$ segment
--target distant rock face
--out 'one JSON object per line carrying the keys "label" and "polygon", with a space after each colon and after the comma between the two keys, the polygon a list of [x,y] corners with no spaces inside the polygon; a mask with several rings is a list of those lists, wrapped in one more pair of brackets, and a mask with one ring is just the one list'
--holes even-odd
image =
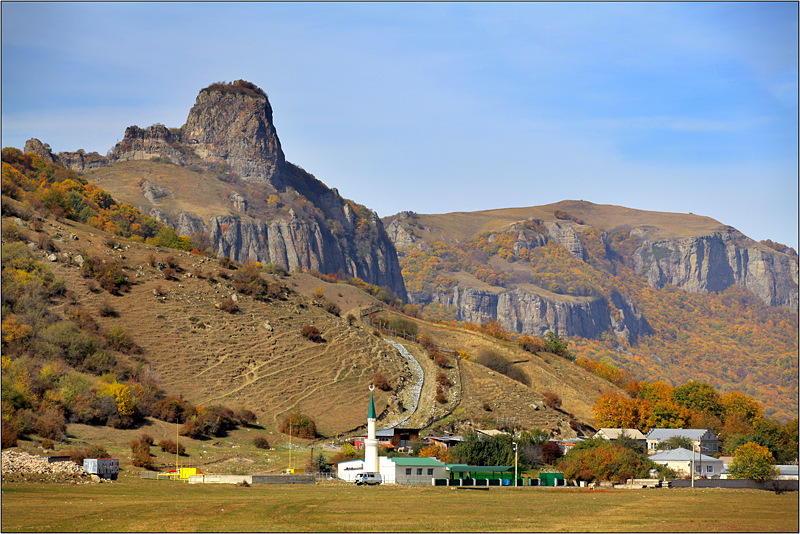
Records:
{"label": "distant rock face", "polygon": [[[403,222],[406,218],[395,218],[386,228],[386,232],[391,240],[397,248],[408,248],[414,245],[415,241],[412,237],[403,227]],[[400,215],[408,214],[405,212]]]}
{"label": "distant rock face", "polygon": [[183,128],[184,139],[197,155],[209,162],[227,163],[240,179],[251,182],[270,182],[276,187],[283,185],[279,175],[285,159],[277,134],[272,122],[272,109],[266,96],[256,91],[213,90],[207,89],[200,92]]}
{"label": "distant rock face", "polygon": [[576,258],[585,262],[585,254],[583,246],[577,233],[570,225],[554,222],[543,222],[544,225],[547,229],[552,239],[563,246]]}
{"label": "distant rock face", "polygon": [[[371,246],[365,247],[350,239],[336,238],[328,227],[313,219],[300,219],[263,221],[244,217],[218,216],[210,220],[210,235],[219,256],[226,256],[241,262],[255,261],[280,264],[291,270],[298,266],[306,270],[315,269],[324,273],[335,273],[340,270],[376,285],[389,287],[399,298],[406,299],[406,292],[396,251],[387,237],[377,216],[373,213],[372,224],[378,233],[382,233],[384,237],[374,240]],[[356,219],[348,220],[349,204],[342,202],[338,210],[328,210],[348,233],[355,232]],[[331,196],[339,196],[334,190]]]}
{"label": "distant rock face", "polygon": [[651,333],[651,327],[631,301],[616,293],[611,297],[619,315],[614,314],[608,302],[603,298],[584,299],[573,301],[550,299],[518,289],[499,293],[468,287],[459,286],[447,291],[432,293],[410,293],[410,299],[413,303],[426,305],[432,302],[437,302],[444,306],[455,306],[458,319],[478,324],[497,319],[504,328],[510,331],[541,336],[550,330],[562,336],[578,336],[597,339],[611,328],[617,335],[634,343],[639,336]]}
{"label": "distant rock face", "polygon": [[752,291],[768,304],[798,309],[798,262],[789,256],[771,250],[758,244],[731,227],[710,235],[671,240],[645,241],[633,254],[634,270],[647,278],[649,284],[659,289],[668,283],[692,292],[719,292],[734,284]]}

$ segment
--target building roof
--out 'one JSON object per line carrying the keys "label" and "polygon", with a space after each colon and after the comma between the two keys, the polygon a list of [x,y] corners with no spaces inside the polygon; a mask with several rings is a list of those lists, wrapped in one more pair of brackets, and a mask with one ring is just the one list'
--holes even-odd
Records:
{"label": "building roof", "polygon": [[778,469],[781,475],[788,476],[798,476],[798,465],[775,465],[774,467]]}
{"label": "building roof", "polygon": [[501,430],[494,429],[491,429],[487,430],[477,430],[478,433],[490,436],[503,435],[508,434],[508,432],[501,431]]}
{"label": "building roof", "polygon": [[446,468],[452,472],[468,472],[475,473],[480,472],[484,473],[505,472],[509,472],[514,470],[514,466],[472,466],[464,464],[448,464]]}
{"label": "building roof", "polygon": [[[648,457],[651,461],[692,461],[693,452],[689,450],[681,448],[676,448],[659,453]],[[721,462],[721,460],[695,452],[694,457],[695,462]]]}
{"label": "building roof", "polygon": [[390,457],[389,460],[400,466],[425,466],[432,467],[445,466],[444,462],[432,457]]}
{"label": "building roof", "polygon": [[651,430],[647,435],[647,439],[661,441],[667,440],[675,436],[682,436],[692,440],[700,440],[708,434],[712,440],[717,438],[712,432],[707,429],[688,429],[658,428]]}
{"label": "building roof", "polygon": [[641,440],[646,439],[644,434],[641,433],[638,429],[634,429],[612,428],[601,428],[595,435],[595,437],[599,435],[604,436],[611,440],[618,439],[623,432],[628,436],[634,439]]}
{"label": "building roof", "polygon": [[427,436],[426,439],[438,441],[444,443],[458,442],[462,442],[464,438],[460,436]]}

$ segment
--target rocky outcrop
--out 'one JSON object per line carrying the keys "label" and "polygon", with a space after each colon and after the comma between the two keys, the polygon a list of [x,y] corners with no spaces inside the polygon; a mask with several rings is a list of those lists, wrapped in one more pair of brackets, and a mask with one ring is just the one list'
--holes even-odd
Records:
{"label": "rocky outcrop", "polygon": [[201,91],[183,129],[183,139],[194,152],[204,160],[211,163],[227,163],[240,180],[251,182],[271,182],[277,189],[284,185],[280,177],[285,158],[275,129],[272,122],[272,110],[266,95],[254,85],[239,81],[227,86],[216,84]]}
{"label": "rocky outcrop", "polygon": [[86,153],[82,149],[75,152],[62,152],[58,154],[53,154],[49,145],[35,138],[27,141],[24,150],[24,154],[34,153],[47,162],[57,164],[77,172],[85,172],[108,165],[110,160],[96,152]]}
{"label": "rocky outcrop", "polygon": [[405,300],[406,294],[396,252],[388,239],[377,241],[365,251],[354,251],[348,240],[335,238],[328,228],[314,220],[295,218],[288,220],[263,221],[245,217],[217,216],[210,220],[210,235],[219,256],[226,256],[241,262],[256,261],[263,263],[278,263],[291,270],[298,266],[305,270],[313,269],[326,273],[335,273],[339,270],[374,284],[388,287],[399,297]]}
{"label": "rocky outcrop", "polygon": [[408,248],[414,245],[415,240],[406,230],[403,225],[404,222],[409,212],[402,212],[399,217],[392,220],[386,228],[387,234],[396,248],[401,249]]}
{"label": "rocky outcrop", "polygon": [[722,291],[734,284],[752,291],[768,304],[798,309],[798,264],[796,259],[763,246],[748,238],[733,228],[726,227],[709,235],[667,240],[645,241],[635,251],[632,258],[635,271],[646,278],[649,284],[659,289],[669,283],[691,292],[715,292]]}
{"label": "rocky outcrop", "polygon": [[468,287],[458,287],[451,290],[445,290],[434,293],[409,293],[410,300],[415,304],[425,305],[436,302],[444,306],[455,306],[458,319],[478,324],[497,319],[506,330],[533,335],[542,335],[550,330],[562,336],[578,336],[595,339],[610,330],[634,343],[639,336],[651,333],[651,328],[646,320],[629,299],[618,293],[612,295],[613,309],[604,298],[591,298],[567,300],[551,299],[519,289],[499,293]]}
{"label": "rocky outcrop", "polygon": [[[543,224],[547,229],[552,239],[563,246],[576,258],[583,261],[585,260],[585,255],[584,248],[577,233],[572,226],[567,224],[554,222],[544,222]],[[540,223],[542,221],[534,221]]]}

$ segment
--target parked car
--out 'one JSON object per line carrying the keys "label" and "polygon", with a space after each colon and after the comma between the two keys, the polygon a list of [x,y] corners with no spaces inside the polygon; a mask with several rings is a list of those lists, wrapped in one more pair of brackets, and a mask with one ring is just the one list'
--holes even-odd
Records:
{"label": "parked car", "polygon": [[356,485],[360,485],[364,484],[371,485],[376,485],[381,484],[382,480],[380,473],[370,472],[365,472],[357,474],[354,481]]}

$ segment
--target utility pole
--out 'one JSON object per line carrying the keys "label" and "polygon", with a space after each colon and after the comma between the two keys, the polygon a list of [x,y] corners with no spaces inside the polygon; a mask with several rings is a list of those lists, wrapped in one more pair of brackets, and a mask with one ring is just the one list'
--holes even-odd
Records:
{"label": "utility pole", "polygon": [[514,486],[517,487],[518,475],[518,446],[517,442],[512,442],[514,447],[515,457],[514,483]]}
{"label": "utility pole", "polygon": [[692,457],[691,472],[692,470],[691,477],[691,487],[694,488],[695,472],[695,454],[694,445],[692,448]]}

